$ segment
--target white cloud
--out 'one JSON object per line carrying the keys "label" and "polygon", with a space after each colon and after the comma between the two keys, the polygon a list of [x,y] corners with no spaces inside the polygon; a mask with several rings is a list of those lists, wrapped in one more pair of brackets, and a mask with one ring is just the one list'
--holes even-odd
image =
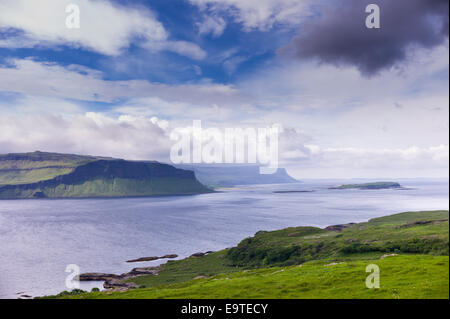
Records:
{"label": "white cloud", "polygon": [[14,59],[8,61],[7,65],[0,67],[0,91],[13,92],[28,95],[35,95],[89,101],[114,102],[120,99],[152,97],[156,97],[171,102],[181,102],[199,106],[209,107],[219,102],[225,105],[232,105],[244,99],[239,91],[231,85],[208,83],[173,85],[174,86],[140,80],[118,81],[103,81],[101,72],[76,65],[64,67],[54,63],[40,62],[30,59]]}
{"label": "white cloud", "polygon": [[[0,40],[0,47],[8,47],[12,48],[23,47],[65,45],[87,49],[107,55],[118,55],[134,41],[143,42],[146,47],[161,50],[170,50],[197,59],[205,58],[206,53],[195,44],[169,40],[169,34],[151,11],[144,8],[133,8],[120,6],[104,0],[41,0],[37,1],[21,0],[1,0],[0,5],[0,30],[7,31],[9,36],[4,39]],[[67,15],[65,10],[66,6],[73,3],[80,7],[80,29],[68,29],[65,24]]]}
{"label": "white cloud", "polygon": [[208,54],[200,48],[200,47],[193,43],[185,41],[166,41],[164,42],[148,42],[143,46],[151,50],[158,51],[162,50],[166,50],[174,52],[191,58],[191,59],[200,60],[204,59]]}
{"label": "white cloud", "polygon": [[315,177],[330,178],[368,177],[377,178],[390,177],[394,178],[425,177],[438,177],[443,178],[448,177],[449,165],[449,145],[440,145],[428,147],[422,147],[412,146],[405,148],[356,148],[352,147],[334,148],[321,148],[320,146],[307,144],[306,148],[310,149],[310,156],[303,158],[301,162],[285,159],[284,164],[296,177],[301,178]]}
{"label": "white cloud", "polygon": [[237,23],[241,23],[246,31],[258,29],[264,31],[268,30],[275,25],[287,25],[294,26],[299,24],[302,18],[309,15],[309,0],[220,0],[188,0],[193,4],[198,6],[200,10],[210,12],[216,15],[230,15]]}
{"label": "white cloud", "polygon": [[[148,98],[127,102],[110,112],[90,112],[76,103],[56,98],[25,96],[13,102],[0,102],[0,153],[13,152],[23,152],[36,150],[98,155],[132,159],[169,161],[170,147],[175,143],[168,138],[173,129],[192,125],[192,119],[211,119],[211,121],[201,121],[204,129],[215,127],[222,130],[226,127],[233,128],[239,127],[244,128],[251,127],[255,129],[268,126],[268,122],[249,121],[245,124],[236,122],[229,110],[222,110],[212,107],[208,112],[187,104],[171,103],[155,98]],[[448,170],[449,150],[448,144],[431,144],[438,141],[430,140],[431,146],[384,147],[368,146],[324,146],[316,143],[318,139],[304,131],[288,127],[283,127],[279,137],[279,157],[280,165],[289,169],[292,174],[299,178],[314,177],[413,177],[422,176],[445,177]],[[215,123],[218,112],[224,112],[220,119],[231,121]],[[175,119],[169,121],[160,117],[161,113]]]}
{"label": "white cloud", "polygon": [[243,56],[235,56],[228,59],[223,62],[223,67],[228,74],[231,74],[235,72],[239,65],[247,60],[247,58]]}
{"label": "white cloud", "polygon": [[350,147],[344,148],[326,148],[322,149],[314,145],[308,145],[307,147],[315,148],[316,152],[312,158],[314,160],[325,160],[331,167],[339,167],[343,165],[348,166],[350,162],[353,167],[387,167],[391,168],[396,167],[410,168],[419,167],[423,167],[423,164],[429,163],[433,163],[432,167],[448,167],[449,155],[449,145],[441,145],[421,148],[416,146],[412,146],[407,148],[392,149],[386,148],[354,148]]}
{"label": "white cloud", "polygon": [[211,34],[214,38],[220,37],[223,33],[227,25],[224,19],[218,16],[212,15],[205,15],[202,21],[196,24],[201,35],[206,35]]}
{"label": "white cloud", "polygon": [[449,112],[448,69],[448,47],[444,46],[431,51],[427,50],[419,52],[399,70],[384,71],[379,77],[363,78],[355,68],[338,68],[333,66],[308,62],[300,63],[283,61],[277,65],[264,69],[240,81],[235,86],[253,98],[253,103],[261,107],[260,115],[289,127],[301,128],[314,138],[316,144],[326,147],[339,148],[343,147],[402,148],[414,145],[425,147],[442,144],[447,145],[449,141],[448,133],[449,125],[448,116]]}
{"label": "white cloud", "polygon": [[166,121],[162,121],[155,117],[151,118],[124,116],[114,118],[101,114],[89,112],[84,115],[78,115],[70,117],[49,114],[39,115],[34,114],[24,115],[8,115],[0,117],[0,153],[15,152],[26,152],[35,150],[107,156],[139,160],[145,160],[149,159],[167,161],[171,142],[167,134],[168,125]]}

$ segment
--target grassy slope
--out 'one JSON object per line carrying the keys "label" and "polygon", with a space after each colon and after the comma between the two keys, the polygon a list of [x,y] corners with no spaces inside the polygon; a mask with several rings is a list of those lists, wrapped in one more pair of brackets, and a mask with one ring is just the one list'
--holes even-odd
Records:
{"label": "grassy slope", "polygon": [[[448,211],[433,211],[431,212],[411,212],[373,219],[368,222],[354,225],[340,232],[331,231],[310,227],[297,227],[259,234],[252,238],[243,240],[237,247],[228,250],[224,250],[201,257],[169,262],[163,266],[159,276],[142,276],[131,280],[143,288],[122,293],[116,292],[84,294],[70,297],[81,298],[448,298]],[[364,281],[366,277],[365,268],[369,263],[376,263],[381,269],[381,289],[365,289]],[[401,255],[380,260],[381,255],[394,252]],[[344,264],[332,266],[323,266],[332,262],[344,262]],[[194,279],[199,276],[209,277],[206,279]]]}
{"label": "grassy slope", "polygon": [[0,171],[0,185],[17,185],[22,184],[33,183],[45,180],[49,180],[57,176],[67,174],[73,171],[73,168],[59,167],[54,167],[50,168],[44,168],[12,170],[8,170]]}
{"label": "grassy slope", "polygon": [[13,185],[33,183],[45,180],[49,180],[57,176],[70,173],[75,167],[96,159],[95,157],[84,156],[65,154],[46,153],[40,152],[33,152],[35,153],[12,154],[0,155],[0,185]]}
{"label": "grassy slope", "polygon": [[[269,268],[218,275],[210,278],[193,280],[186,282],[149,289],[137,289],[124,292],[92,293],[75,296],[69,298],[101,298],[152,299],[163,298],[168,299],[189,298],[224,298],[228,299],[251,298],[305,299],[312,298],[339,299],[356,298],[360,299],[381,298],[449,298],[449,258],[442,256],[419,256],[396,256],[374,261],[352,261],[330,266],[323,262],[308,262],[301,267],[296,266]],[[369,263],[377,264],[380,268],[380,289],[368,289],[365,285],[365,281],[368,274],[364,271]]]}
{"label": "grassy slope", "polygon": [[[195,180],[185,180],[174,178],[154,178],[151,180],[145,180],[118,178],[94,178],[96,179],[86,181],[80,184],[61,184],[55,187],[48,187],[38,189],[45,193],[47,198],[72,198],[119,197],[123,196],[132,197],[161,195],[194,194],[205,192],[205,187]],[[24,190],[13,189],[7,192],[0,193],[0,198],[32,198],[37,189],[33,188],[32,189]]]}
{"label": "grassy slope", "polygon": [[[406,213],[374,219],[365,223],[356,224],[339,232],[310,227],[289,228],[278,231],[265,233],[244,240],[235,248],[231,249],[228,255],[233,264],[248,267],[260,267],[268,265],[284,265],[297,264],[312,260],[322,259],[333,260],[345,260],[351,258],[359,258],[360,254],[378,256],[388,252],[419,253],[442,255],[448,255],[448,211],[436,211],[434,212]],[[424,220],[433,221],[427,224],[413,224]],[[446,218],[447,222],[441,222]]]}

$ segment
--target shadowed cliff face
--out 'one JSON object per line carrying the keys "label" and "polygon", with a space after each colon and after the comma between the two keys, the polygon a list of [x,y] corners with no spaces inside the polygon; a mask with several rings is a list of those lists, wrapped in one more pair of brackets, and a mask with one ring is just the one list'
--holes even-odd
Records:
{"label": "shadowed cliff face", "polygon": [[121,160],[98,160],[100,161],[91,162],[78,167],[70,174],[59,176],[55,178],[56,181],[66,183],[66,182],[73,183],[80,182],[98,177],[107,178],[119,178],[142,179],[147,179],[159,177],[163,178],[168,177],[187,179],[195,179],[195,174],[191,171],[176,169],[176,168],[166,164],[142,162],[136,162]]}
{"label": "shadowed cliff face", "polygon": [[29,198],[39,198],[104,197],[137,196],[165,195],[176,194],[192,194],[209,192],[210,190],[200,183],[196,178],[194,172],[176,168],[172,166],[155,162],[139,162],[116,159],[98,159],[94,160],[75,167],[70,173],[60,175],[50,179],[37,182],[14,185],[6,185],[0,186],[0,199]]}

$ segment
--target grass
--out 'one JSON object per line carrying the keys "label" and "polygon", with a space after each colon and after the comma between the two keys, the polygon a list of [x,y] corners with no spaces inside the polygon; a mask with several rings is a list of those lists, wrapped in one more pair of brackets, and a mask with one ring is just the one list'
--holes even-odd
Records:
{"label": "grass", "polygon": [[[294,227],[272,232],[266,232],[244,240],[239,245],[228,252],[227,256],[234,265],[245,267],[255,267],[278,266],[303,263],[307,261],[320,259],[333,260],[343,260],[359,258],[360,253],[364,256],[369,253],[376,257],[386,253],[415,253],[441,255],[448,255],[449,244],[448,239],[448,211],[434,211],[432,212],[412,212],[395,215],[384,218],[377,218],[365,223],[356,224],[339,232],[310,227]],[[425,221],[429,223],[420,223]]]}
{"label": "grass", "polygon": [[225,257],[226,251],[222,250],[205,256],[200,258],[193,257],[177,261],[172,260],[163,265],[161,270],[158,276],[143,276],[137,277],[129,281],[133,282],[142,287],[154,287],[188,281],[200,276],[213,276],[217,274],[235,272],[240,270],[236,267],[228,264],[228,262]]}
{"label": "grass", "polygon": [[73,171],[73,168],[57,167],[50,168],[44,168],[24,169],[0,170],[0,185],[15,185],[31,183],[52,179],[57,176],[62,175],[68,174]]}
{"label": "grass", "polygon": [[[323,262],[310,262],[300,266],[279,267],[236,272],[229,274],[223,274],[204,279],[200,279],[148,289],[139,289],[122,292],[92,293],[64,296],[60,298],[83,298],[94,299],[98,298],[137,299],[227,299],[252,298],[301,299],[319,298],[324,299],[347,299],[354,298],[363,299],[386,298],[390,299],[427,298],[436,298],[449,299],[448,275],[449,259],[443,256],[417,256],[395,256],[369,262],[361,260],[348,262],[336,265],[328,266]],[[368,274],[365,270],[368,263],[374,263],[380,267],[380,288],[368,289],[364,283]]]}
{"label": "grass", "polygon": [[34,152],[35,153],[12,154],[0,155],[0,185],[15,185],[33,183],[40,181],[49,180],[57,176],[68,174],[76,167],[89,162],[95,160],[95,157],[84,156],[65,154]]}
{"label": "grass", "polygon": [[[367,222],[353,225],[340,232],[310,227],[293,227],[271,232],[259,232],[253,237],[245,239],[236,247],[209,254],[202,257],[192,257],[181,260],[170,261],[162,266],[159,275],[140,276],[130,280],[142,288],[125,292],[104,292],[84,294],[68,294],[57,296],[63,298],[448,298],[448,251],[449,211],[429,211],[427,212],[409,212],[373,219]],[[378,264],[381,272],[381,289],[366,289],[364,282],[366,276],[365,267],[371,263]],[[386,253],[400,255],[380,259]],[[331,263],[339,263],[333,266],[324,266]]]}
{"label": "grass", "polygon": [[97,177],[80,183],[66,184],[61,183],[55,186],[12,188],[0,192],[0,199],[23,198],[33,198],[38,191],[45,195],[44,198],[91,198],[100,197],[104,198],[125,197],[137,197],[161,195],[192,194],[196,194],[205,192],[206,188],[194,179],[162,178],[156,177],[151,179],[109,178]]}

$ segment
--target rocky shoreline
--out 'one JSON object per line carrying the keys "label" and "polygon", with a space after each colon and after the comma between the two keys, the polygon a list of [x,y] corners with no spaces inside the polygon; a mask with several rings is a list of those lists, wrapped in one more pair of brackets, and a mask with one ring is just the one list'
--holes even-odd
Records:
{"label": "rocky shoreline", "polygon": [[[108,289],[117,290],[122,291],[130,289],[135,289],[140,287],[134,283],[125,281],[139,276],[148,275],[158,275],[161,269],[161,265],[158,266],[142,267],[134,268],[130,271],[119,275],[115,274],[101,273],[85,273],[81,274],[75,278],[79,281],[104,281],[103,288]],[[169,254],[159,257],[156,256],[152,257],[143,257],[126,261],[129,263],[135,262],[152,261],[160,259],[171,259],[179,257],[175,254]],[[201,257],[213,252],[214,251],[208,251],[206,252],[199,252],[195,253],[187,258],[196,258]]]}
{"label": "rocky shoreline", "polygon": [[161,259],[173,259],[178,257],[178,255],[174,254],[168,254],[160,257],[156,256],[148,257],[143,257],[135,259],[130,260],[126,261],[129,263],[138,262],[150,261],[153,261]]}
{"label": "rocky shoreline", "polygon": [[130,289],[139,288],[136,284],[125,281],[138,276],[147,275],[158,275],[161,266],[155,266],[153,267],[149,267],[133,268],[130,272],[124,273],[120,275],[104,273],[88,273],[80,274],[77,279],[80,281],[104,281],[103,287],[106,289]]}

